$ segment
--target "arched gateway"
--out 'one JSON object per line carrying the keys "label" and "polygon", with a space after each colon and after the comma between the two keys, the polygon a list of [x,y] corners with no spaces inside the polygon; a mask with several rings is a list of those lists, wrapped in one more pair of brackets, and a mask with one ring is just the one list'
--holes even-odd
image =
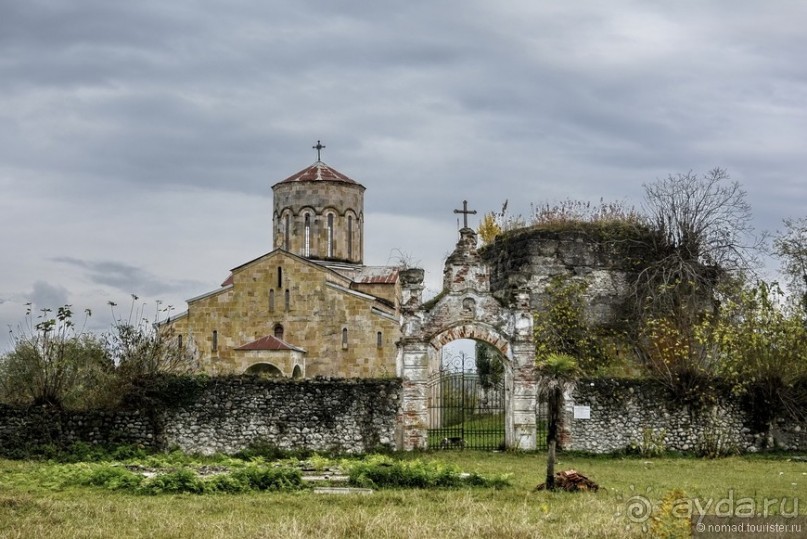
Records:
{"label": "arched gateway", "polygon": [[[527,293],[517,293],[508,306],[504,305],[490,293],[489,268],[476,251],[477,237],[475,232],[466,226],[460,230],[460,239],[454,251],[445,261],[443,291],[425,305],[422,300],[424,270],[416,268],[401,271],[402,301],[402,337],[398,345],[397,374],[403,381],[403,401],[398,422],[398,447],[405,450],[428,448],[429,411],[434,397],[429,391],[429,380],[440,367],[439,351],[443,345],[458,339],[472,339],[489,343],[500,351],[504,360],[505,445],[509,448],[532,449],[536,448],[536,379],[534,367],[533,325]],[[465,442],[456,439],[447,441],[451,444]]]}

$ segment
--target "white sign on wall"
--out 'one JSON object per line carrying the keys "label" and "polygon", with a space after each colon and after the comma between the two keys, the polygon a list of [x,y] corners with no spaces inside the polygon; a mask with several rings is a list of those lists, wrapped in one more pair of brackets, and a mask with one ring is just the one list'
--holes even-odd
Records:
{"label": "white sign on wall", "polygon": [[584,405],[575,405],[573,410],[573,414],[574,419],[590,419],[590,406]]}

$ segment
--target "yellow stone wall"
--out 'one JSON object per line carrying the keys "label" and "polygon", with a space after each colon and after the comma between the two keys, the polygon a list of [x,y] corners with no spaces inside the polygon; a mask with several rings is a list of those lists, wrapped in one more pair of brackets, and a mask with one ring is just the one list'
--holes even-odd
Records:
{"label": "yellow stone wall", "polygon": [[[319,265],[281,251],[275,251],[233,270],[233,286],[189,301],[188,314],[169,322],[175,335],[182,335],[196,347],[204,369],[213,373],[239,373],[249,367],[251,357],[256,363],[267,354],[250,354],[234,349],[267,335],[273,335],[276,324],[282,324],[284,341],[306,350],[304,362],[304,376],[365,377],[391,376],[395,374],[396,343],[400,325],[394,312],[365,294],[350,290],[350,280]],[[291,373],[286,372],[293,362],[290,357],[283,365],[276,365],[288,377]],[[217,351],[213,350],[213,330],[217,332]],[[347,346],[342,343],[343,329],[347,329]],[[372,311],[374,307],[389,314],[385,317]],[[270,306],[270,292],[274,290],[274,307]],[[288,309],[285,300],[286,289],[289,297]],[[376,345],[381,331],[381,346]],[[385,285],[390,289],[397,289],[396,285]],[[278,267],[283,271],[279,278]]]}

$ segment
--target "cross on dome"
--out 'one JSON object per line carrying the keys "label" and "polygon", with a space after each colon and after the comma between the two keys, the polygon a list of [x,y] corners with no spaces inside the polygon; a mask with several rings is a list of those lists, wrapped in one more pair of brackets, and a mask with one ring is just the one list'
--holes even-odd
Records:
{"label": "cross on dome", "polygon": [[316,145],[312,147],[312,148],[317,150],[317,161],[321,161],[321,150],[325,148],[326,146],[321,144],[321,140],[318,140]]}

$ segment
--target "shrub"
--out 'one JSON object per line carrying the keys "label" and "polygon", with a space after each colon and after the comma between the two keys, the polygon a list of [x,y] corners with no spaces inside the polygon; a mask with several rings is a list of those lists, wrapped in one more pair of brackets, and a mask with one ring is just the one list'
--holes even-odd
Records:
{"label": "shrub", "polygon": [[232,472],[232,478],[254,490],[271,490],[275,491],[280,490],[294,490],[302,487],[302,474],[299,469],[287,467],[267,467],[261,466],[250,465]]}
{"label": "shrub", "polygon": [[628,449],[628,453],[638,454],[644,457],[662,457],[666,450],[666,429],[661,429],[657,431],[651,428],[644,428],[642,431],[642,440],[632,442]]}
{"label": "shrub", "polygon": [[250,486],[230,474],[224,473],[222,474],[216,475],[206,480],[206,492],[231,493],[238,493],[250,491]]}
{"label": "shrub", "polygon": [[81,483],[85,485],[102,487],[111,490],[129,490],[136,489],[140,485],[144,478],[140,475],[132,472],[120,466],[112,465],[103,465],[92,468]]}
{"label": "shrub", "polygon": [[206,482],[200,478],[196,472],[187,468],[182,468],[172,472],[157,475],[143,482],[138,490],[140,493],[147,494],[176,493],[188,493],[201,494],[206,491]]}
{"label": "shrub", "polygon": [[352,485],[371,488],[455,488],[463,486],[480,486],[501,488],[510,484],[506,475],[488,479],[478,474],[464,474],[455,466],[434,461],[424,461],[419,459],[411,461],[397,461],[385,456],[375,455],[348,465],[349,480]]}

